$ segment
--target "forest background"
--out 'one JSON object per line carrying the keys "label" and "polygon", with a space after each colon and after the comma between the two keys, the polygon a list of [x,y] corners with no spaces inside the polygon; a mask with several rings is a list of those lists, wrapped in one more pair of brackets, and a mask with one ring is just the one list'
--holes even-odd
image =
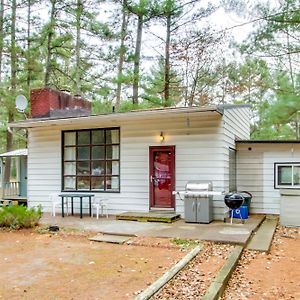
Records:
{"label": "forest background", "polygon": [[[28,98],[32,88],[48,87],[66,91],[92,101],[94,113],[139,109],[174,106],[194,106],[228,104],[252,104],[252,123],[251,138],[256,139],[299,139],[300,107],[299,93],[300,89],[300,5],[298,0],[249,1],[233,0],[213,1],[194,0],[10,0],[0,0],[0,151],[4,151],[26,146],[26,131],[21,129],[7,130],[7,123],[30,117],[29,109],[23,114],[16,111],[14,98],[21,93]],[[215,20],[227,14],[234,15],[240,21],[220,27]],[[245,39],[237,42],[235,34],[239,32],[249,32]]]}

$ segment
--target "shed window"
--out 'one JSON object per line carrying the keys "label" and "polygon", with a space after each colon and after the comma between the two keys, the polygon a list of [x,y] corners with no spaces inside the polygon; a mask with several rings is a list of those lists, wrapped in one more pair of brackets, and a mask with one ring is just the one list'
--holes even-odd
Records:
{"label": "shed window", "polygon": [[275,171],[275,188],[300,188],[300,163],[275,163],[274,167]]}
{"label": "shed window", "polygon": [[106,128],[102,129],[97,129],[64,131],[62,137],[63,153],[62,172],[63,176],[62,183],[64,191],[108,191],[119,192],[120,188],[120,132],[119,128]]}

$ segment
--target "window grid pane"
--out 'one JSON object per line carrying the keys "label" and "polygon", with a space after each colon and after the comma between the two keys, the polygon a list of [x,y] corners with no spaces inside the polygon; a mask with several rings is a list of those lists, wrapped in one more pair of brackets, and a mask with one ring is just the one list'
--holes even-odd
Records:
{"label": "window grid pane", "polygon": [[105,159],[105,147],[103,146],[93,146],[92,149],[92,158],[93,160],[98,159]]}
{"label": "window grid pane", "polygon": [[74,145],[76,145],[76,133],[74,132],[65,132],[64,136],[65,146]]}
{"label": "window grid pane", "polygon": [[294,166],[293,169],[293,185],[295,186],[299,186],[300,184],[300,166]]}
{"label": "window grid pane", "polygon": [[83,132],[78,132],[78,143],[76,144],[81,145],[89,145],[90,143],[90,131],[81,131]]}
{"label": "window grid pane", "polygon": [[279,185],[292,185],[292,166],[279,166],[278,169],[278,181]]}
{"label": "window grid pane", "polygon": [[77,179],[77,189],[80,190],[90,190],[90,177],[86,176],[78,176]]}
{"label": "window grid pane", "polygon": [[64,160],[67,161],[72,161],[76,160],[76,147],[65,147],[64,150]]}
{"label": "window grid pane", "polygon": [[89,160],[90,158],[90,147],[88,146],[81,147],[83,146],[77,148],[77,159],[80,160]]}
{"label": "window grid pane", "polygon": [[65,162],[64,167],[65,167],[64,170],[64,175],[76,175],[76,163],[74,162]]}
{"label": "window grid pane", "polygon": [[105,130],[93,130],[92,133],[92,144],[95,145],[101,145],[105,144]]}
{"label": "window grid pane", "polygon": [[70,176],[64,178],[64,189],[67,190],[74,190],[76,187],[76,177],[68,177]]}

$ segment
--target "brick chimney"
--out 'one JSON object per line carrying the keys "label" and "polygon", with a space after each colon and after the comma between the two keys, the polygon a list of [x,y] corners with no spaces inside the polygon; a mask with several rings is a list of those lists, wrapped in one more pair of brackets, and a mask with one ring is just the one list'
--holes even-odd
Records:
{"label": "brick chimney", "polygon": [[47,117],[58,118],[69,117],[82,116],[86,116],[91,114],[91,102],[83,99],[79,96],[72,96],[66,92],[62,91],[59,91],[49,88],[32,89],[30,93],[31,109],[31,118],[42,118]]}

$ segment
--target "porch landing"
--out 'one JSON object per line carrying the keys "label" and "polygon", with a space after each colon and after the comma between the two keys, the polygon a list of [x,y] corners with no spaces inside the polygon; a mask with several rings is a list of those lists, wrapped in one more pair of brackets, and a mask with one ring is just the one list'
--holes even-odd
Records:
{"label": "porch landing", "polygon": [[72,216],[67,216],[63,218],[58,214],[55,218],[48,213],[44,213],[40,223],[46,225],[57,225],[61,227],[72,228],[77,228],[81,230],[93,231],[108,235],[108,234],[134,236],[141,236],[173,238],[205,240],[215,242],[220,242],[240,244],[245,245],[248,241],[253,231],[257,229],[265,218],[265,215],[250,215],[243,225],[239,220],[238,220],[232,224],[219,221],[214,221],[208,224],[186,223],[182,219],[172,223],[144,222],[136,222],[121,220],[116,220],[115,216],[103,217],[98,219],[85,216],[81,220],[78,215]]}
{"label": "porch landing", "polygon": [[6,196],[2,197],[3,202],[4,201],[7,200],[13,201],[14,204],[22,205],[27,206],[27,197],[17,196]]}
{"label": "porch landing", "polygon": [[142,213],[138,212],[127,212],[116,215],[116,219],[119,220],[133,221],[146,222],[154,222],[171,223],[180,219],[180,214],[177,214],[173,212],[157,211],[155,212]]}

